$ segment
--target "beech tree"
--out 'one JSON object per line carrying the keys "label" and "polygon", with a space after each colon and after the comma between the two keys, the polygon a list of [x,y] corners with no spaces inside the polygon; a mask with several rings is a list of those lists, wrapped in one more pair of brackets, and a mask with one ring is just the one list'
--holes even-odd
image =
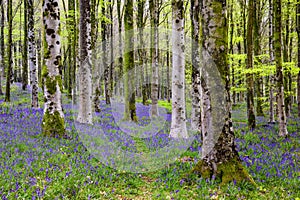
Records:
{"label": "beech tree", "polygon": [[288,135],[287,126],[284,98],[283,74],[282,53],[282,31],[281,4],[281,0],[274,0],[274,6],[275,22],[274,43],[275,56],[276,68],[276,75],[277,97],[277,106],[278,112],[279,132],[279,136],[284,136]]}
{"label": "beech tree", "polygon": [[[211,178],[212,176],[219,177],[222,181],[222,183],[226,183],[235,180],[238,182],[244,180],[252,180],[246,171],[245,171],[235,146],[234,139],[235,138],[232,125],[231,113],[230,85],[228,59],[227,57],[228,49],[228,23],[226,23],[226,0],[204,0],[202,10],[202,48],[205,49],[210,56],[213,62],[216,66],[222,78],[226,91],[226,101],[224,106],[227,111],[222,131],[217,139],[216,144],[206,144],[205,141],[207,137],[211,137],[210,134],[203,134],[202,159],[196,166],[193,171],[201,174],[203,178]],[[209,149],[212,145],[213,149]],[[205,148],[209,148],[208,152]],[[215,107],[210,109],[216,109]],[[212,134],[218,134],[217,132]],[[203,152],[207,152],[204,155]]]}
{"label": "beech tree", "polygon": [[124,81],[125,109],[124,118],[127,120],[137,121],[136,111],[135,98],[135,89],[134,91],[135,81],[134,83],[135,78],[133,77],[134,73],[129,70],[132,70],[134,66],[134,53],[133,49],[134,45],[133,40],[133,22],[134,24],[133,17],[133,0],[127,0],[125,3],[125,13],[124,17],[125,35],[125,44],[124,49],[125,47],[124,60],[124,77],[125,75]]}
{"label": "beech tree", "polygon": [[90,4],[90,0],[80,0],[79,4],[80,8],[80,39],[79,37],[80,45],[80,56],[79,79],[79,106],[78,119],[77,117],[78,122],[83,123],[92,124],[92,88],[91,65],[91,25]]}
{"label": "beech tree", "polygon": [[[254,6],[256,6],[253,1],[249,1],[248,12],[247,36],[247,69],[253,69],[253,26],[254,10]],[[249,129],[254,129],[256,125],[255,119],[254,104],[254,88],[253,75],[252,73],[248,73],[246,74],[247,92],[247,105],[248,125]]]}
{"label": "beech tree", "polygon": [[44,83],[44,113],[42,125],[42,130],[43,134],[47,136],[60,137],[64,136],[65,130],[64,118],[64,114],[62,108],[62,87],[61,64],[61,51],[60,28],[60,19],[59,0],[43,0],[43,12],[44,34],[45,43],[44,46],[44,60],[45,64],[42,70],[42,75]]}
{"label": "beech tree", "polygon": [[175,138],[188,138],[188,135],[186,127],[185,89],[185,52],[184,29],[184,0],[172,0],[172,50],[173,54],[172,59],[172,115],[170,133],[170,137]]}
{"label": "beech tree", "polygon": [[10,102],[10,88],[12,69],[13,62],[12,53],[12,24],[13,20],[12,11],[12,0],[7,0],[7,10],[8,28],[8,42],[7,47],[8,61],[6,77],[6,87],[5,100],[6,102]]}
{"label": "beech tree", "polygon": [[38,84],[37,75],[36,56],[35,40],[34,19],[34,4],[33,0],[26,0],[24,1],[28,1],[28,49],[29,57],[30,77],[30,83],[32,91],[31,94],[32,99],[31,101],[31,105],[33,108],[37,108],[39,107],[38,102]]}
{"label": "beech tree", "polygon": [[[300,70],[300,1],[298,0],[297,1],[296,16],[297,22],[297,29],[298,41],[297,45],[298,44],[297,50],[298,52],[298,58],[297,56],[298,60],[297,65]],[[297,101],[298,105],[298,117],[300,117],[300,71],[298,72],[297,81],[297,97],[298,103]]]}
{"label": "beech tree", "polygon": [[199,61],[200,62],[199,40],[200,24],[200,7],[199,0],[194,0],[196,1],[191,0],[191,7],[190,14],[192,25],[192,29],[191,33],[193,41],[192,42],[192,107],[191,126],[192,130],[196,130],[200,131],[201,127],[201,114],[200,105],[201,95],[200,97],[201,88],[200,80],[201,78]]}

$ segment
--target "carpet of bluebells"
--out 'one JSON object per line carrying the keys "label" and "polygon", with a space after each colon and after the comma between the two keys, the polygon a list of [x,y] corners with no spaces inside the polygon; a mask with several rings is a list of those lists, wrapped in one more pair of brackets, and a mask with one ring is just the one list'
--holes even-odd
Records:
{"label": "carpet of bluebells", "polygon": [[[205,180],[195,175],[191,183],[186,183],[183,178],[185,174],[195,166],[199,159],[200,139],[198,138],[186,147],[187,151],[178,159],[159,170],[143,173],[131,173],[114,169],[110,164],[101,162],[86,148],[79,135],[80,127],[74,123],[76,112],[69,99],[64,98],[64,111],[66,119],[67,138],[50,138],[41,136],[41,128],[43,109],[30,109],[30,89],[21,92],[20,85],[16,83],[12,87],[12,103],[3,102],[4,96],[0,97],[0,198],[5,199],[291,199],[300,200],[300,121],[294,109],[288,123],[289,138],[279,138],[277,124],[268,124],[267,117],[257,117],[257,130],[252,132],[247,129],[245,105],[234,106],[233,117],[237,148],[244,165],[255,181],[258,186],[253,186],[246,183],[232,183],[225,185],[219,185],[217,180]],[[129,152],[150,152],[165,146],[170,142],[168,135],[171,116],[167,112],[162,114],[162,120],[167,121],[157,133],[148,138],[136,138],[124,133],[124,129],[132,127],[130,124],[120,129],[121,117],[116,115],[112,115],[111,108],[101,102],[102,112],[96,114],[94,123],[102,127],[103,133],[110,142]],[[150,123],[149,112],[149,106],[144,106],[138,103],[137,107],[138,123],[134,130],[139,131],[138,125],[144,127]],[[111,155],[105,151],[103,154]]]}

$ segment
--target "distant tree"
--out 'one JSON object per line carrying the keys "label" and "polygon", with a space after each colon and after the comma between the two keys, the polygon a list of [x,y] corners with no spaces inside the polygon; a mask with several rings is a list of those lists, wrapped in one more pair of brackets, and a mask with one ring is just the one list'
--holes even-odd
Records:
{"label": "distant tree", "polygon": [[79,0],[80,12],[80,39],[79,37],[80,45],[80,56],[79,79],[79,106],[78,119],[77,117],[78,122],[83,123],[92,124],[92,89],[91,66],[91,25],[90,0]]}
{"label": "distant tree", "polygon": [[138,50],[139,60],[139,64],[141,68],[141,73],[142,91],[142,101],[143,105],[145,105],[147,100],[146,90],[145,79],[146,79],[145,74],[145,69],[146,51],[142,48],[144,48],[144,35],[143,33],[145,25],[144,13],[145,5],[146,0],[139,0],[137,1],[138,5],[137,24],[139,36],[139,44],[140,46]]}
{"label": "distant tree", "polygon": [[171,124],[170,137],[175,138],[188,138],[188,135],[186,127],[185,89],[185,52],[184,29],[184,0],[172,0],[172,19],[173,17],[172,26],[172,86],[172,117]]}
{"label": "distant tree", "polygon": [[28,1],[26,0],[24,0],[24,32],[23,47],[23,51],[22,72],[22,89],[25,90],[28,84]]}
{"label": "distant tree", "polygon": [[4,73],[3,73],[5,70],[5,62],[4,55],[5,57],[4,42],[4,11],[3,0],[0,0],[0,9],[1,13],[0,24],[0,95],[2,95],[4,94],[2,90],[2,77]]}
{"label": "distant tree", "polygon": [[277,106],[278,112],[279,132],[279,136],[284,136],[288,135],[285,109],[284,96],[283,75],[282,53],[282,21],[281,4],[281,0],[274,0],[274,7],[275,21],[274,42],[275,58],[276,66],[277,96]]}
{"label": "distant tree", "polygon": [[[254,0],[253,3],[253,36],[254,42],[253,49],[255,58],[253,62],[257,65],[256,66],[260,67],[261,59],[260,60],[259,56],[261,53],[261,22],[262,18],[261,9],[261,0]],[[257,96],[256,105],[256,112],[257,116],[264,116],[262,104],[263,104],[262,98],[263,96],[263,88],[262,90],[263,83],[263,79],[260,73],[256,73],[255,82],[256,98]],[[251,3],[249,0],[249,4]]]}
{"label": "distant tree", "polygon": [[[247,33],[247,69],[252,70],[253,70],[253,28],[254,8],[256,6],[253,1],[249,1],[248,10],[248,14]],[[254,129],[256,125],[255,119],[254,106],[254,86],[253,75],[252,73],[248,73],[246,74],[247,94],[247,108],[248,122],[248,126],[250,129]]]}
{"label": "distant tree", "polygon": [[[298,54],[298,61],[297,65],[300,70],[300,0],[297,0],[296,16],[297,22],[297,29],[298,41],[297,45],[298,44],[297,48]],[[300,117],[300,71],[298,72],[297,83],[297,93],[298,109],[298,117]]]}
{"label": "distant tree", "polygon": [[153,116],[157,116],[158,114],[158,89],[159,91],[158,84],[159,81],[158,76],[158,71],[159,53],[158,48],[159,38],[158,29],[159,17],[159,13],[158,11],[159,7],[158,0],[149,0],[150,19],[151,23],[151,47],[150,51],[152,67],[152,71],[151,92],[151,115]]}
{"label": "distant tree", "polygon": [[133,40],[133,27],[134,23],[133,18],[133,0],[128,0],[126,1],[125,2],[125,13],[124,17],[125,35],[125,43],[124,66],[124,70],[125,76],[124,80],[125,100],[125,109],[124,118],[127,120],[137,121],[136,111],[135,98],[135,92],[134,88],[135,84],[135,78],[133,77],[134,73],[133,73],[129,70],[132,70],[134,65],[134,53],[133,49],[134,45]]}
{"label": "distant tree", "polygon": [[8,61],[6,79],[6,87],[5,100],[6,102],[10,102],[10,88],[12,69],[13,62],[12,53],[12,30],[13,32],[12,25],[13,20],[12,11],[12,0],[7,0],[7,11],[8,29],[8,42],[7,47]]}
{"label": "distant tree", "polygon": [[44,55],[45,65],[43,66],[42,75],[44,83],[44,113],[42,125],[42,131],[44,135],[49,136],[56,137],[60,137],[64,136],[65,130],[64,118],[64,114],[62,108],[62,87],[61,64],[61,51],[60,28],[60,19],[59,0],[43,0],[43,11],[44,33],[45,42]]}
{"label": "distant tree", "polygon": [[[225,116],[224,125],[220,134],[215,144],[208,144],[211,142],[206,140],[210,137],[210,133],[203,135],[202,154],[203,158],[195,167],[193,171],[201,174],[203,178],[210,178],[214,176],[221,179],[223,184],[235,180],[238,182],[245,180],[245,181],[252,180],[249,175],[245,170],[239,157],[234,141],[235,140],[231,117],[230,81],[229,76],[229,68],[227,55],[228,51],[228,25],[226,15],[226,0],[204,0],[202,10],[202,33],[203,37],[202,42],[202,46],[208,53],[219,71],[226,89],[225,97],[226,101],[224,107],[228,111]],[[211,133],[215,135],[219,133]],[[216,109],[215,107],[210,109]]]}
{"label": "distant tree", "polygon": [[31,105],[33,108],[37,108],[39,107],[38,102],[38,84],[37,75],[36,56],[35,39],[34,20],[34,4],[33,0],[25,0],[23,1],[28,1],[28,50],[29,56],[30,76],[30,84],[32,89],[32,93],[31,95],[32,99],[31,101]]}
{"label": "distant tree", "polygon": [[[272,0],[269,0],[269,39],[269,48],[270,60],[270,64],[273,64],[274,62],[274,41],[273,37],[274,35],[273,33],[274,29],[274,25],[273,20],[274,22],[273,11],[273,7]],[[273,87],[274,81],[274,76],[272,75],[270,75],[269,92],[269,104],[270,102],[269,110],[269,123],[275,123],[274,114],[274,91]]]}

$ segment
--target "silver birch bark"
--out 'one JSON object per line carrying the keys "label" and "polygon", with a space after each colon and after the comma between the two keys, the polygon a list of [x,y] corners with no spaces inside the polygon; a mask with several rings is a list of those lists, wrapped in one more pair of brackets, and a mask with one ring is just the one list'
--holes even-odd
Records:
{"label": "silver birch bark", "polygon": [[173,54],[172,61],[172,117],[171,124],[170,137],[175,138],[188,138],[188,135],[186,127],[186,121],[185,98],[185,54],[184,47],[185,49],[184,32],[184,4],[183,0],[172,0],[172,14],[173,18],[172,25],[172,50]]}
{"label": "silver birch bark", "polygon": [[32,91],[31,96],[31,107],[36,108],[38,108],[39,107],[38,102],[38,86],[37,75],[36,56],[35,40],[34,25],[34,7],[33,0],[27,0],[28,2],[28,49],[29,57],[30,77],[30,83]]}
{"label": "silver birch bark", "polygon": [[90,0],[79,0],[80,12],[80,39],[79,37],[80,45],[80,56],[79,79],[79,109],[77,121],[81,123],[92,124],[92,88],[91,65],[91,25],[90,4]]}
{"label": "silver birch bark", "polygon": [[61,47],[59,31],[60,31],[60,16],[59,5],[58,0],[43,0],[43,19],[45,30],[44,38],[45,36],[44,58],[45,66],[44,64],[42,74],[44,81],[44,113],[42,125],[42,130],[44,135],[49,136],[58,137],[64,136],[65,131],[64,118],[64,114],[62,110],[62,106],[61,102],[62,94],[61,95],[62,87],[62,79],[60,71],[61,67]]}

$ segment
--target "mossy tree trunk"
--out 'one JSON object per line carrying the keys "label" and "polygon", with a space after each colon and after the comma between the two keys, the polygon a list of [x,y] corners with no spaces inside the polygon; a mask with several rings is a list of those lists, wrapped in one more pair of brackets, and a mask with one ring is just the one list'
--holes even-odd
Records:
{"label": "mossy tree trunk", "polygon": [[[259,58],[261,46],[260,40],[261,42],[261,29],[260,31],[261,23],[261,0],[254,0],[253,4],[253,29],[254,49],[254,61],[256,68],[260,68],[261,63],[261,59]],[[264,116],[262,104],[263,104],[262,98],[263,96],[263,78],[259,72],[257,72],[256,75],[255,79],[256,97],[257,97],[256,104],[256,112],[257,116]]]}
{"label": "mossy tree trunk", "polygon": [[[248,180],[254,183],[250,176],[243,167],[236,148],[234,141],[235,138],[232,125],[231,114],[230,84],[229,73],[229,68],[227,59],[228,47],[228,25],[226,21],[226,0],[203,0],[202,15],[202,21],[203,39],[202,43],[203,47],[210,55],[213,62],[216,66],[221,75],[223,81],[225,85],[226,93],[226,98],[225,107],[227,111],[225,118],[223,127],[219,137],[212,149],[205,154],[202,155],[202,159],[195,167],[193,171],[201,174],[205,178],[212,178],[214,176],[221,179],[222,183],[227,183],[234,180],[238,182],[244,180]],[[206,151],[204,148],[210,147],[203,142],[202,152]],[[208,135],[203,135],[205,140]]]}
{"label": "mossy tree trunk", "polygon": [[[122,4],[121,0],[117,0],[117,9],[118,27],[118,36],[119,34],[118,41],[118,54],[119,52],[118,59],[118,71],[119,77],[122,77],[123,75],[123,41],[121,31],[122,33],[122,28],[123,8],[121,5]],[[118,93],[121,95],[125,94],[124,93],[123,89],[124,89],[123,83],[120,83],[120,88],[116,88],[120,91]]]}
{"label": "mossy tree trunk", "polygon": [[133,69],[134,65],[134,49],[133,32],[132,32],[134,27],[133,16],[133,0],[127,0],[125,6],[124,24],[125,28],[125,43],[124,64],[124,76],[125,108],[124,119],[127,120],[137,121],[136,111],[135,98],[135,81],[134,72],[130,71]]}
{"label": "mossy tree trunk", "polygon": [[28,50],[29,56],[30,76],[30,83],[32,91],[31,98],[32,98],[31,103],[31,107],[33,108],[37,108],[39,107],[38,102],[38,84],[37,75],[36,56],[35,40],[34,19],[34,4],[33,0],[26,0],[24,1],[28,1]]}
{"label": "mossy tree trunk", "polygon": [[28,1],[26,0],[24,0],[24,32],[23,47],[23,51],[22,58],[23,56],[22,69],[23,67],[22,74],[22,89],[25,90],[28,84]]}
{"label": "mossy tree trunk", "polygon": [[200,80],[201,76],[200,71],[200,49],[199,45],[200,17],[200,7],[199,0],[194,0],[196,1],[191,1],[191,5],[190,16],[192,24],[192,29],[191,33],[193,41],[192,44],[192,105],[191,122],[191,126],[192,130],[199,131],[201,130],[201,112],[200,107],[201,93],[200,95],[201,89],[201,85]]}
{"label": "mossy tree trunk", "polygon": [[[298,43],[297,49],[298,53],[298,58],[297,65],[300,70],[300,0],[297,0],[296,17],[297,23],[297,27]],[[297,81],[297,93],[298,113],[298,117],[300,117],[300,71],[298,72]]]}
{"label": "mossy tree trunk", "polygon": [[81,123],[92,124],[92,88],[91,65],[91,47],[92,43],[91,38],[91,21],[90,4],[90,0],[79,0],[80,12],[80,39],[79,37],[80,45],[80,56],[79,79],[79,109],[77,121]]}
{"label": "mossy tree trunk", "polygon": [[[290,48],[288,47],[292,44],[289,44],[290,40],[290,8],[291,10],[290,4],[290,0],[286,1],[288,2],[285,2],[285,6],[287,11],[285,13],[285,31],[283,31],[283,62],[290,62],[289,57],[290,52],[289,51]],[[288,64],[285,68],[284,66],[284,86],[285,96],[284,94],[285,109],[286,117],[290,117],[292,97],[291,94],[292,90],[291,85],[292,80],[291,77],[291,68]]]}
{"label": "mossy tree trunk", "polygon": [[7,53],[8,61],[6,79],[6,87],[5,100],[6,102],[10,102],[10,88],[12,69],[13,62],[12,53],[12,24],[13,20],[12,11],[12,0],[7,0],[7,11],[8,29],[8,36]]}
{"label": "mossy tree trunk", "polygon": [[44,38],[45,39],[44,46],[44,59],[45,65],[43,66],[42,75],[44,83],[44,113],[42,125],[42,130],[43,134],[47,136],[58,137],[62,137],[65,133],[64,114],[62,110],[62,87],[61,64],[61,52],[60,29],[60,21],[59,0],[43,0],[43,11],[44,33],[45,31]]}
{"label": "mossy tree trunk", "polygon": [[4,56],[5,58],[4,49],[4,11],[3,0],[0,0],[0,10],[2,14],[1,13],[0,24],[0,95],[2,95],[4,94],[2,90],[2,80],[5,69],[5,61]]}
{"label": "mossy tree trunk", "polygon": [[[254,108],[254,86],[253,73],[251,72],[246,74],[247,95],[247,107],[248,125],[249,129],[253,130],[256,126]],[[248,13],[247,34],[247,69],[249,70],[253,70],[253,26],[254,10],[254,6],[255,6],[253,1],[249,1],[248,9]]]}
{"label": "mossy tree trunk", "polygon": [[288,135],[285,109],[284,96],[283,75],[282,53],[282,31],[281,4],[281,0],[274,0],[274,4],[273,2],[274,7],[275,21],[274,42],[275,57],[276,67],[276,73],[277,99],[278,118],[279,124],[279,134],[280,136],[284,136]]}
{"label": "mossy tree trunk", "polygon": [[170,133],[170,137],[175,138],[188,138],[188,135],[186,127],[185,89],[185,52],[184,29],[184,0],[172,0],[172,61],[172,115]]}
{"label": "mossy tree trunk", "polygon": [[[273,11],[273,7],[272,0],[269,0],[269,46],[270,62],[271,66],[274,62],[274,50],[273,46],[274,42],[273,37],[274,25],[273,20],[274,22]],[[269,123],[275,123],[274,112],[274,76],[272,75],[270,75],[269,80],[270,78],[269,89],[269,105],[270,103],[269,110]]]}

